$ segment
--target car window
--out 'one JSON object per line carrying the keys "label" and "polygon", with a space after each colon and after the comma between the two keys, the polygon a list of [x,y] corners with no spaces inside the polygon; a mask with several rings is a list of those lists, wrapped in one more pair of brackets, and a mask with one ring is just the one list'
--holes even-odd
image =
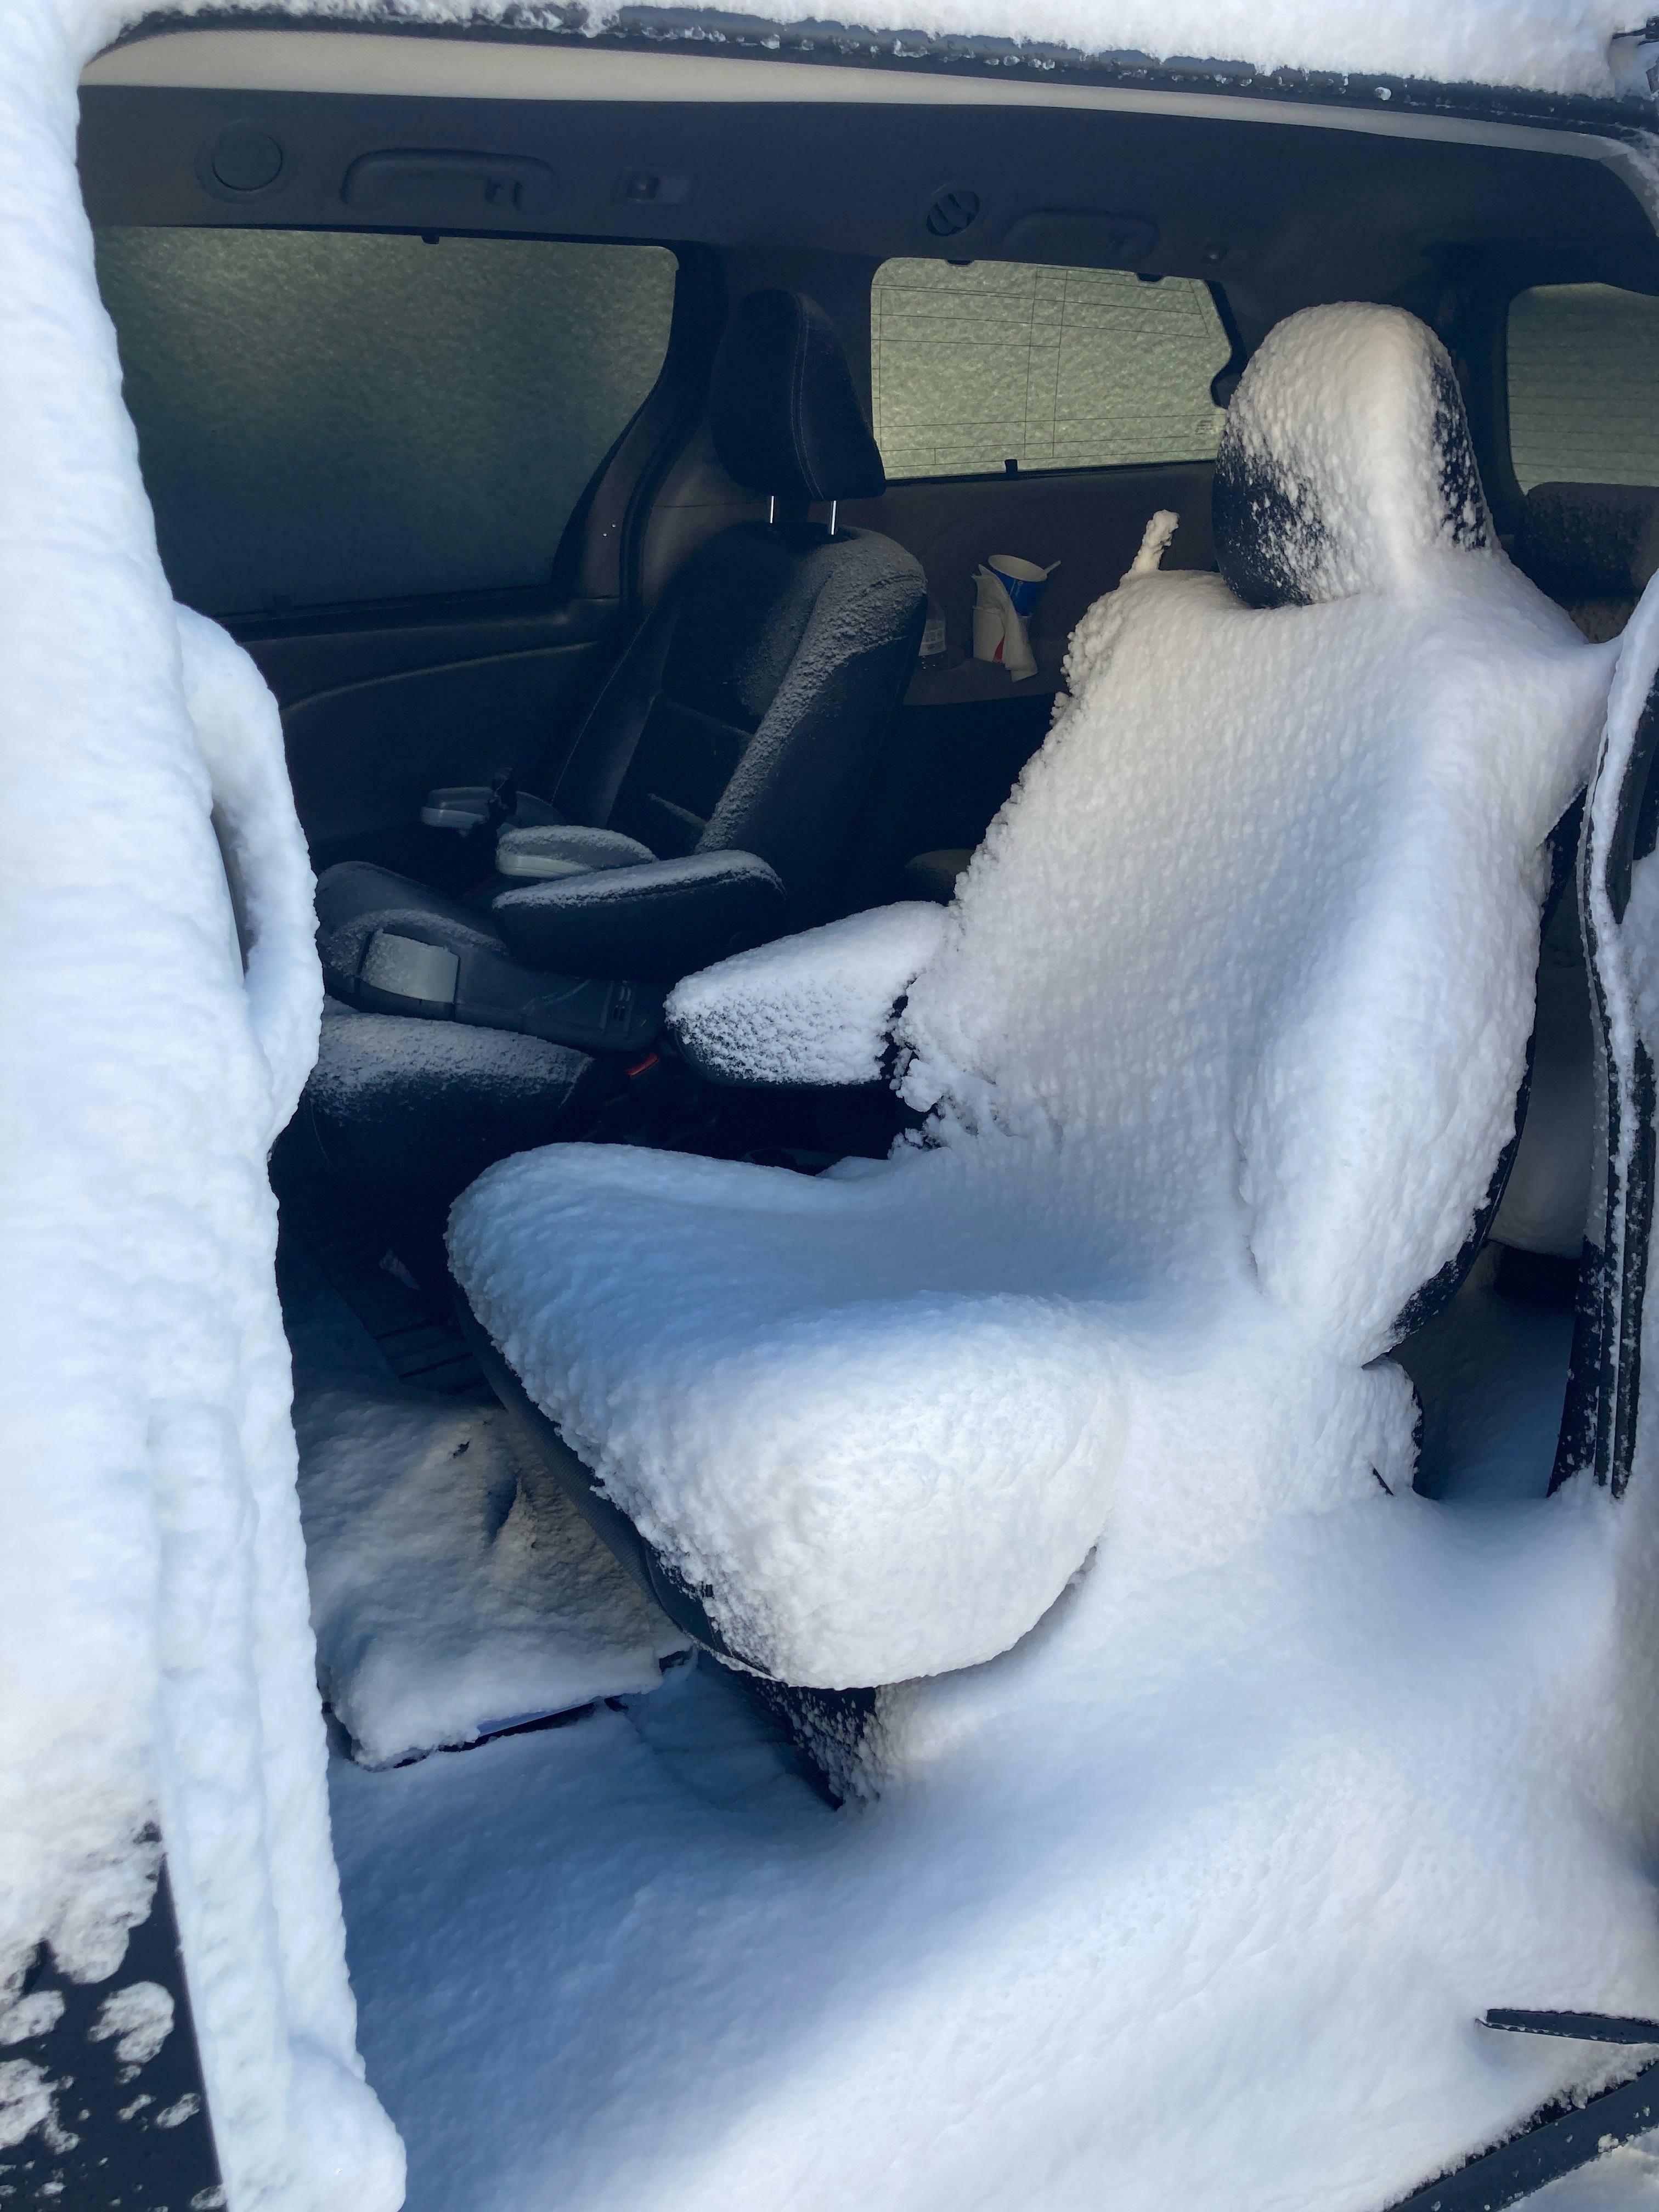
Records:
{"label": "car window", "polygon": [[1508,376],[1510,448],[1515,472],[1523,490],[1549,481],[1659,485],[1659,298],[1603,285],[1539,287],[1518,295],[1510,306],[1508,326]]}
{"label": "car window", "polygon": [[1002,472],[1012,459],[1021,471],[1213,459],[1224,415],[1211,399],[1211,381],[1232,351],[1207,284],[1174,277],[1148,283],[1126,272],[984,261],[962,268],[931,259],[895,258],[877,270],[872,295],[872,405],[876,434],[890,477]]}
{"label": "car window", "polygon": [[103,228],[96,240],[100,286],[114,324],[163,561],[178,598],[215,614],[545,582],[565,521],[604,454],[655,383],[666,352],[677,264],[672,253],[655,246],[254,230]]}

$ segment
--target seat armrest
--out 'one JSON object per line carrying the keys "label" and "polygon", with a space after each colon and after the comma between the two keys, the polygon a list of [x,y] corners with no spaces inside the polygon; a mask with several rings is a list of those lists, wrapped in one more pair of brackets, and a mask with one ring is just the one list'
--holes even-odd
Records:
{"label": "seat armrest", "polygon": [[[491,821],[496,800],[496,785],[437,787],[428,792],[421,809],[420,819],[426,827],[466,834],[486,826]],[[562,818],[551,804],[531,793],[519,793],[511,810],[502,817],[507,825],[529,826],[559,823]]]}
{"label": "seat armrest", "polygon": [[948,926],[947,910],[930,902],[904,902],[865,912],[731,957],[681,981],[665,1003],[668,1026],[690,1064],[709,1080],[733,1085],[854,1085],[879,1077],[896,1006],[938,951]]}
{"label": "seat armrest", "polygon": [[769,866],[752,854],[728,851],[586,872],[501,892],[491,902],[490,917],[514,953],[523,962],[563,974],[650,982],[672,982],[738,948],[763,942],[785,927],[788,908],[783,884]]}
{"label": "seat armrest", "polygon": [[428,791],[420,811],[420,819],[425,827],[465,834],[483,826],[489,818],[491,789],[489,786],[442,787]]}
{"label": "seat armrest", "polygon": [[628,980],[556,975],[513,959],[494,933],[467,927],[449,915],[414,908],[370,912],[323,936],[320,947],[326,985],[337,999],[363,1011],[515,1031],[590,1053],[635,1054],[648,1047],[660,1031],[663,991],[648,984]]}
{"label": "seat armrest", "polygon": [[571,824],[522,827],[505,825],[495,842],[496,872],[509,882],[552,880],[571,875],[654,861],[656,856],[648,847],[620,833]]}

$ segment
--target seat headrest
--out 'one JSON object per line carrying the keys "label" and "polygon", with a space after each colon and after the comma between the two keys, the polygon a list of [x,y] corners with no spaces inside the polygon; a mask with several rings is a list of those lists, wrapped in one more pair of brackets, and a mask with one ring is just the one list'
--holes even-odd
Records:
{"label": "seat headrest", "polygon": [[1402,309],[1345,304],[1301,310],[1274,328],[1249,362],[1231,404],[1218,454],[1212,498],[1217,565],[1235,592],[1253,607],[1316,604],[1363,593],[1409,591],[1426,553],[1446,549],[1490,554],[1492,538],[1461,395],[1447,352],[1429,328]]}
{"label": "seat headrest", "polygon": [[805,295],[780,289],[756,292],[742,301],[727,329],[716,359],[710,398],[710,427],[720,464],[736,481],[754,492],[811,502],[878,496],[886,489],[884,466],[837,335],[824,312]]}

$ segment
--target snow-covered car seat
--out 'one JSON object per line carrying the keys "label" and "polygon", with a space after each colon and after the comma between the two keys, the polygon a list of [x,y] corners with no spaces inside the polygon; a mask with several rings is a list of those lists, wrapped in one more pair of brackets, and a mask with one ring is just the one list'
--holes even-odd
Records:
{"label": "snow-covered car seat", "polygon": [[501,1370],[557,1431],[571,1488],[624,1557],[741,1662],[793,1686],[887,1684],[988,1659],[1029,1632],[1095,1550],[1161,1571],[1224,1553],[1265,1516],[1401,1492],[1413,1481],[1414,1401],[1389,1352],[1422,1291],[1471,1244],[1513,1132],[1530,1030],[1548,834],[1586,777],[1613,663],[1505,559],[1492,536],[1454,374],[1437,338],[1401,310],[1350,305],[1304,310],[1277,328],[1251,362],[1229,411],[1214,482],[1218,574],[1156,572],[1158,528],[1133,572],[1079,626],[1054,729],[975,856],[951,906],[887,908],[736,957],[678,986],[670,1021],[704,1073],[728,1081],[870,1080],[895,1044],[902,1097],[927,1120],[884,1162],[848,1161],[822,1176],[624,1148],[553,1146],[496,1164],[455,1204],[452,1267]]}

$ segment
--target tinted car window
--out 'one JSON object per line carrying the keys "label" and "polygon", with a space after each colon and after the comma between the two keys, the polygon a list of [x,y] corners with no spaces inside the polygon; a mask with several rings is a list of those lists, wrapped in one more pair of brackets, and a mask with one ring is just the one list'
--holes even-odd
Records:
{"label": "tinted car window", "polygon": [[1523,490],[1549,481],[1659,485],[1659,299],[1600,284],[1537,288],[1519,295],[1510,306],[1507,331],[1510,447],[1515,471]]}
{"label": "tinted car window", "polygon": [[99,282],[114,323],[164,562],[178,598],[219,613],[545,582],[562,526],[600,459],[656,381],[666,350],[677,263],[661,247],[271,231],[109,228],[97,237]]}
{"label": "tinted car window", "polygon": [[1173,277],[1149,283],[1123,272],[983,261],[960,268],[932,259],[889,259],[875,276],[871,305],[874,428],[891,477],[1000,472],[1012,459],[1022,471],[1213,459],[1223,416],[1210,398],[1211,380],[1228,362],[1231,349],[1207,285]]}

